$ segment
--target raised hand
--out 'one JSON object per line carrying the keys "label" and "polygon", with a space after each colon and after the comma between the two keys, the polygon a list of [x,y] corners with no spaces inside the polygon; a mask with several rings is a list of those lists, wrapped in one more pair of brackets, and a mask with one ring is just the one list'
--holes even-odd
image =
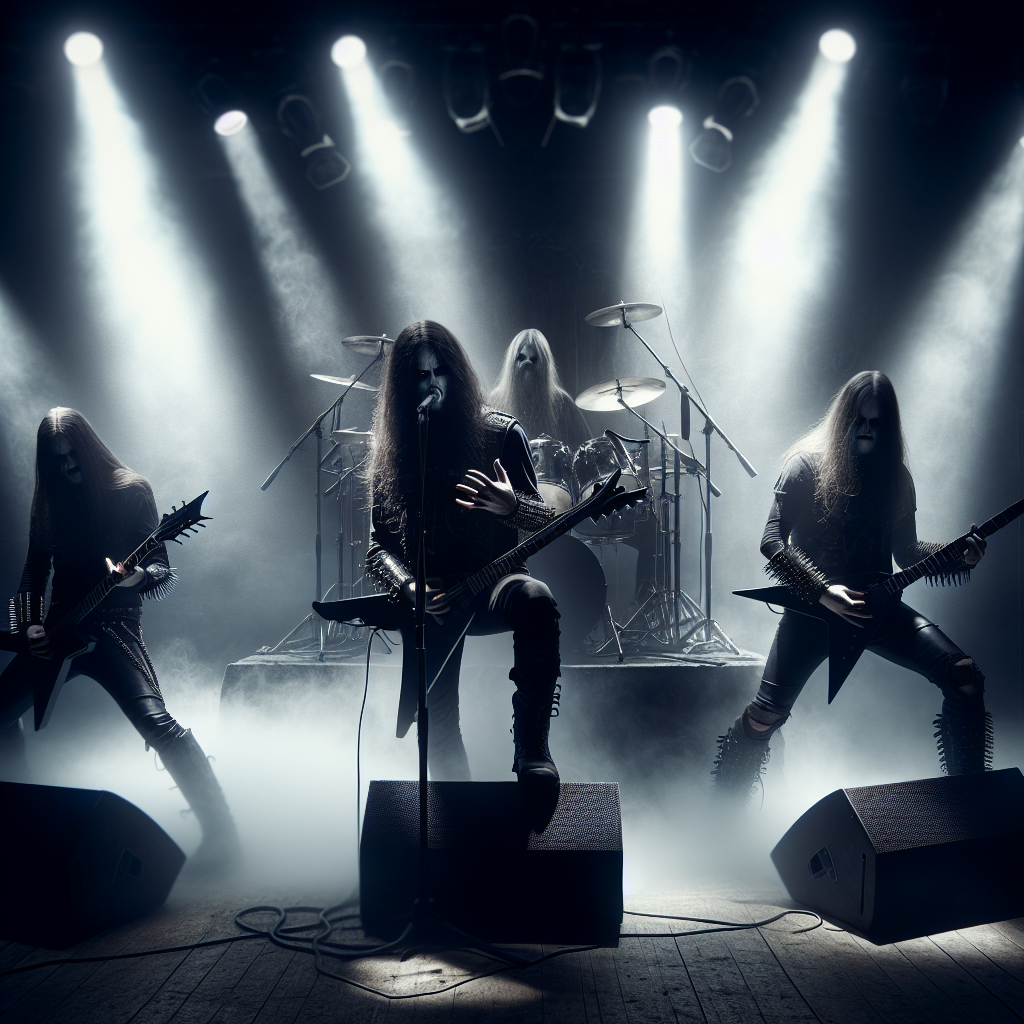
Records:
{"label": "raised hand", "polygon": [[504,469],[499,460],[495,460],[493,465],[496,479],[492,480],[479,470],[469,470],[461,483],[456,486],[456,504],[467,509],[482,509],[499,516],[510,516],[516,511],[517,501],[514,490]]}

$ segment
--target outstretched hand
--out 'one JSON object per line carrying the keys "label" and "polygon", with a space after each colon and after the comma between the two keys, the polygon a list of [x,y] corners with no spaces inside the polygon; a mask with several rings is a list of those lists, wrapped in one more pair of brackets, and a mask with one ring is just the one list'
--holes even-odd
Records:
{"label": "outstretched hand", "polygon": [[496,479],[492,480],[479,470],[469,470],[461,483],[456,486],[456,504],[467,509],[481,509],[499,516],[509,516],[515,512],[517,504],[515,492],[499,459],[493,463]]}

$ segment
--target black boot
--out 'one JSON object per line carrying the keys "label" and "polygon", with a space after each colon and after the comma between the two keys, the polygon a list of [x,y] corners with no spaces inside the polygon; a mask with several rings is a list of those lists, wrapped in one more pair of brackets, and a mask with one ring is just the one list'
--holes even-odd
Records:
{"label": "black boot", "polygon": [[223,793],[206,756],[190,730],[186,730],[172,739],[158,752],[163,764],[193,811],[202,829],[202,839],[198,850],[190,860],[194,867],[206,871],[218,871],[230,866],[240,859],[240,845],[235,825]]}
{"label": "black boot", "polygon": [[983,711],[971,713],[944,711],[933,721],[941,769],[945,775],[961,775],[991,770],[993,757],[993,727],[990,713]]}
{"label": "black boot", "polygon": [[[532,830],[539,834],[546,829],[556,809],[560,793],[560,777],[549,750],[548,739],[553,706],[557,703],[555,679],[545,684],[537,684],[535,677],[531,684],[518,683],[517,690],[512,699],[514,713],[513,732],[515,751],[512,770],[517,774],[527,822]],[[511,678],[517,679],[514,669]]]}
{"label": "black boot", "polygon": [[768,761],[770,752],[769,741],[773,728],[760,733],[747,725],[744,714],[734,722],[725,735],[719,737],[718,755],[712,771],[715,797],[748,800],[755,788]]}

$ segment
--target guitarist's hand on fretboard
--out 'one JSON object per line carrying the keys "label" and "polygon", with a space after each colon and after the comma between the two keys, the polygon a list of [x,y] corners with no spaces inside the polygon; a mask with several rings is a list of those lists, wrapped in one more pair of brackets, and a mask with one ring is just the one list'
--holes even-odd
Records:
{"label": "guitarist's hand on fretboard", "polygon": [[963,554],[965,562],[968,566],[972,567],[978,564],[985,553],[987,546],[987,541],[973,534],[977,529],[977,525],[972,523],[971,531],[973,535],[967,536],[967,547]]}
{"label": "guitarist's hand on fretboard", "polygon": [[863,628],[863,620],[871,619],[872,615],[866,611],[866,606],[864,600],[864,592],[854,590],[840,584],[836,584],[829,587],[819,599],[819,603],[831,611],[857,626]]}
{"label": "guitarist's hand on fretboard", "polygon": [[[428,582],[426,590],[426,613],[432,615],[438,623],[442,624],[443,617],[450,609],[450,598],[446,593],[430,586]],[[402,594],[410,604],[415,605],[415,581],[410,579],[402,588]]]}
{"label": "guitarist's hand on fretboard", "polygon": [[137,567],[129,575],[122,562],[114,564],[108,556],[105,561],[109,572],[112,574],[116,574],[126,577],[115,585],[119,587],[133,587],[141,583],[145,575],[144,570]]}

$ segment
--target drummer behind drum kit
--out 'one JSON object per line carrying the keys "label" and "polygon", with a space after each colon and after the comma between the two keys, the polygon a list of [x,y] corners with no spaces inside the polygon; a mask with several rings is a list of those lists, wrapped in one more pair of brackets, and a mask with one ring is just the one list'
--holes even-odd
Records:
{"label": "drummer behind drum kit", "polygon": [[[542,498],[560,514],[581,500],[618,470],[626,490],[647,487],[646,501],[594,522],[589,519],[530,559],[531,570],[553,588],[561,616],[562,643],[566,650],[586,648],[593,654],[617,653],[621,661],[626,650],[637,650],[652,640],[663,647],[687,651],[738,651],[711,616],[712,498],[721,494],[710,478],[711,436],[717,434],[752,477],[755,470],[655,351],[637,332],[633,323],[661,316],[662,308],[651,303],[620,303],[588,314],[585,322],[596,327],[620,327],[631,332],[659,364],[666,378],[618,377],[590,387],[576,397],[577,407],[591,412],[628,411],[644,425],[644,438],[632,439],[607,429],[604,436],[585,441],[574,453],[559,440],[544,435],[529,442]],[[368,457],[372,432],[340,427],[341,406],[351,390],[377,391],[361,379],[384,355],[393,342],[384,335],[343,338],[343,346],[374,359],[354,378],[311,373],[315,379],[344,388],[340,395],[296,442],[261,487],[266,490],[289,459],[312,433],[316,435],[317,459],[316,504],[316,599],[359,597],[370,590],[362,570],[370,523],[359,471]],[[655,535],[654,580],[646,581],[637,596],[637,606],[625,623],[616,622],[607,601],[605,575],[593,547],[632,540],[639,529]],[[704,511],[703,608],[681,588],[680,482],[683,474],[697,476]],[[323,620],[310,614],[277,645],[260,653],[307,650],[323,653],[362,642],[362,628]],[[337,582],[322,593],[322,498],[336,495],[338,500],[337,549]],[[667,435],[637,411],[664,393],[667,379],[676,386],[680,399],[680,435]],[[704,419],[705,463],[680,449],[677,440],[689,442],[691,405]],[[660,464],[652,471],[649,451],[652,433],[660,440]],[[332,448],[323,455],[324,421],[330,415]],[[653,498],[653,478],[660,478],[660,494]],[[603,618],[604,639],[592,639]],[[323,473],[337,478],[324,490]]]}

